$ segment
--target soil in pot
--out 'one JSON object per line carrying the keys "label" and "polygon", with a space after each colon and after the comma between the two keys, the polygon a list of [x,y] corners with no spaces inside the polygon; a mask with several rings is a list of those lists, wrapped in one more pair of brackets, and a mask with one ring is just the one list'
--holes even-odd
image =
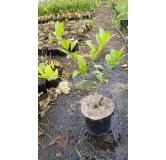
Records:
{"label": "soil in pot", "polygon": [[42,92],[45,93],[47,92],[46,87],[46,79],[38,79],[38,93]]}
{"label": "soil in pot", "polygon": [[47,88],[51,88],[54,87],[54,88],[58,87],[60,80],[61,79],[57,79],[55,80],[47,80],[46,82],[46,86]]}
{"label": "soil in pot", "polygon": [[101,95],[98,95],[98,106],[97,103],[97,98],[95,95],[91,95],[84,98],[80,101],[81,105],[81,111],[84,116],[88,132],[94,135],[101,136],[105,134],[110,131],[111,125],[111,117],[114,110],[114,105],[111,99],[108,98]]}

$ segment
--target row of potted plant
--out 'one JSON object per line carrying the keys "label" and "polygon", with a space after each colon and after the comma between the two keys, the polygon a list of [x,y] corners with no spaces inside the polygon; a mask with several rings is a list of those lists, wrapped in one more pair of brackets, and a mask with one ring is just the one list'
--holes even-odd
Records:
{"label": "row of potted plant", "polygon": [[[42,55],[43,52],[48,54],[46,55],[49,55],[51,52],[51,55],[60,55],[64,56],[63,52],[61,52],[56,48],[60,47],[58,41],[55,36],[54,33],[58,34],[58,32],[63,35],[60,35],[66,38],[66,39],[70,39],[72,42],[72,39],[77,39],[81,40],[82,36],[84,36],[86,32],[92,28],[92,21],[84,20],[82,21],[77,21],[79,22],[73,21],[65,23],[67,22],[62,22],[63,26],[61,29],[58,28],[56,24],[59,23],[59,22],[51,24],[43,25],[39,25],[38,34],[38,54],[41,55]],[[78,47],[77,45],[72,49],[77,50],[78,48]],[[54,27],[54,32],[53,30]]]}
{"label": "row of potted plant", "polygon": [[38,24],[42,24],[47,23],[50,21],[58,21],[62,22],[63,21],[67,21],[78,20],[91,19],[95,17],[95,10],[92,10],[88,11],[68,11],[64,12],[63,10],[62,14],[60,11],[60,13],[56,15],[48,14],[50,15],[45,15],[38,17]]}

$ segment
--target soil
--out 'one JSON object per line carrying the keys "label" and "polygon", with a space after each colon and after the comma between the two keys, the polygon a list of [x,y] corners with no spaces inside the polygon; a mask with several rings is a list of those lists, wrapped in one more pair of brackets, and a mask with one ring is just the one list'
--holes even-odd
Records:
{"label": "soil", "polygon": [[[45,115],[41,122],[46,124],[48,119],[52,122],[52,126],[49,131],[43,127],[44,131],[52,137],[55,141],[54,145],[49,145],[51,141],[49,137],[43,134],[39,147],[39,160],[79,160],[79,157],[75,149],[76,144],[80,142],[77,148],[84,160],[128,160],[128,72],[123,68],[119,67],[112,70],[108,77],[109,82],[104,84],[99,90],[99,94],[109,98],[113,100],[114,106],[114,112],[112,116],[111,123],[111,130],[107,135],[99,137],[91,135],[87,132],[85,125],[84,118],[81,112],[81,106],[78,102],[85,96],[94,94],[94,91],[89,92],[77,91],[73,89],[69,95],[59,95],[56,102]],[[111,23],[111,13],[107,6],[103,4],[96,11],[96,16],[95,23],[92,30],[87,33],[91,37],[86,39],[93,41],[91,42],[95,44],[95,36],[98,32],[99,26],[103,28],[107,31],[111,31],[111,35],[116,35],[109,42],[106,47],[99,56],[98,61],[101,64],[105,64],[104,59],[105,55],[112,49],[120,49],[124,44],[123,40],[118,33]],[[66,65],[66,68],[71,72],[75,67],[71,61],[63,57],[55,59]],[[89,47],[83,46],[79,48],[82,54],[87,54],[89,50]],[[70,80],[74,83],[80,80],[79,75],[74,81]],[[123,52],[127,53],[127,49]]]}
{"label": "soil", "polygon": [[[109,116],[114,110],[114,105],[112,101],[108,98],[101,95],[95,96],[96,95],[92,95],[88,96],[84,98],[80,101],[81,105],[81,111],[84,116],[92,120],[100,120],[105,118]],[[98,102],[98,107],[97,104],[97,100]]]}

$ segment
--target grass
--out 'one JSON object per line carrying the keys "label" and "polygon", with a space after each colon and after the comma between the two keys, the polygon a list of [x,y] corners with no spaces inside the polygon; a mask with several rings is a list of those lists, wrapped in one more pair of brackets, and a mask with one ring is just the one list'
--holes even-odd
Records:
{"label": "grass", "polygon": [[112,4],[115,4],[115,8],[114,12],[115,10],[114,14],[113,19],[114,24],[118,25],[119,27],[120,25],[120,20],[123,20],[128,19],[128,0],[108,0],[108,4],[110,8],[112,8]]}
{"label": "grass", "polygon": [[48,15],[51,14],[55,15],[63,11],[73,10],[75,11],[79,10],[81,11],[85,11],[93,9],[95,9],[101,1],[102,0],[51,0],[48,2],[40,2],[39,0],[38,7],[38,16]]}

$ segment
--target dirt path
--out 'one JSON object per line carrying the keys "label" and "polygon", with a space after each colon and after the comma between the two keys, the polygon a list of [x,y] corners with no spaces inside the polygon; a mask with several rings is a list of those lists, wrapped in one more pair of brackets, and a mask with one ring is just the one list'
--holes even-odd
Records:
{"label": "dirt path", "polygon": [[[80,141],[80,143],[77,148],[80,153],[85,160],[128,160],[128,108],[127,110],[128,102],[128,73],[123,69],[119,67],[119,68],[112,70],[108,78],[110,83],[104,84],[102,88],[100,89],[100,93],[109,98],[112,98],[115,105],[115,111],[112,117],[112,123],[111,130],[109,134],[101,137],[96,137],[89,134],[86,129],[84,124],[84,120],[80,110],[79,100],[84,97],[87,93],[78,92],[80,93],[73,92],[69,95],[60,95],[57,100],[57,102],[48,112],[46,116],[48,120],[49,119],[53,122],[50,130],[50,134],[53,138],[57,136],[57,141],[54,146],[49,146],[50,140],[47,136],[43,136],[43,143],[39,151],[39,160],[80,160],[74,148],[76,144]],[[104,63],[103,59],[105,54],[110,51],[111,48],[120,49],[124,44],[123,40],[118,33],[111,24],[110,19],[110,12],[108,8],[104,4],[97,9],[97,13],[95,22],[93,30],[89,31],[90,38],[87,39],[91,40],[94,44],[96,34],[100,26],[107,30],[111,32],[111,35],[116,34],[118,35],[111,39],[102,53],[99,58],[100,63]],[[81,49],[83,52],[89,50],[86,47]],[[92,93],[88,93],[93,95],[93,90]],[[76,81],[80,78],[78,77]],[[45,119],[42,120],[45,121]]]}

